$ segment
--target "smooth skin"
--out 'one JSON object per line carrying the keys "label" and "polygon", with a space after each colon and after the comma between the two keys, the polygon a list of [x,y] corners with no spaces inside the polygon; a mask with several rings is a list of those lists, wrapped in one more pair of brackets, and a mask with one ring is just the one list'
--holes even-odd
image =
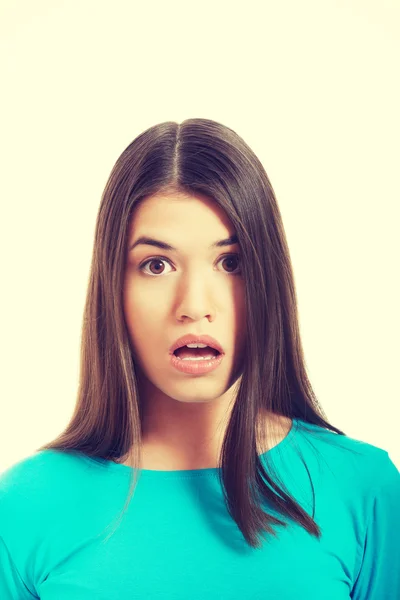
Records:
{"label": "smooth skin", "polygon": [[[245,294],[244,281],[241,275],[240,246],[236,244],[220,248],[210,248],[214,242],[230,237],[236,232],[225,212],[211,199],[202,195],[191,196],[180,194],[159,194],[148,197],[136,207],[130,222],[123,296],[124,315],[139,371],[139,389],[144,408],[142,427],[142,468],[160,470],[217,468],[222,441],[241,377],[240,365],[245,349]],[[226,354],[220,366],[210,373],[195,376],[179,372],[170,365],[169,348],[177,338],[188,333],[209,334],[219,341]],[[267,419],[270,439],[261,441],[260,452],[264,452],[286,436],[292,425],[292,420],[264,412],[261,417]],[[142,235],[166,242],[178,250],[174,251],[141,244],[130,250],[133,243]],[[125,457],[124,464],[129,464],[129,457]]]}

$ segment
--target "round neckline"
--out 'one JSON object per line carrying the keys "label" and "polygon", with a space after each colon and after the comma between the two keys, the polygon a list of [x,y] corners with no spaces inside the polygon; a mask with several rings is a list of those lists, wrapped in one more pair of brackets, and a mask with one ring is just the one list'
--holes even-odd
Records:
{"label": "round neckline", "polygon": [[[138,469],[140,473],[146,477],[179,478],[185,477],[214,476],[222,469],[218,467],[213,468],[194,469],[170,470]],[[132,467],[128,465],[117,463],[111,460],[100,457],[92,456],[79,452],[82,458],[94,465],[107,470],[112,473],[128,474],[132,472]],[[296,417],[292,417],[292,424],[291,428],[285,437],[277,444],[265,452],[259,455],[260,458],[269,455],[273,454],[284,449],[292,440],[298,429],[299,421]]]}

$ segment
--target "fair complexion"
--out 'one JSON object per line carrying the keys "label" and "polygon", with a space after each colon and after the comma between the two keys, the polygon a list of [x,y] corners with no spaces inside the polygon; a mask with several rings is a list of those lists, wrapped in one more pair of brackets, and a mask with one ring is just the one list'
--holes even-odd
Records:
{"label": "fair complexion", "polygon": [[[159,194],[146,198],[135,210],[130,221],[123,298],[124,314],[139,375],[140,397],[144,407],[144,417],[142,423],[142,468],[167,469],[190,469],[216,467],[224,434],[240,381],[240,368],[245,346],[245,292],[240,261],[240,245],[235,243],[220,247],[212,247],[215,242],[230,238],[235,232],[232,224],[222,209],[211,199],[201,195],[189,196],[181,194]],[[169,348],[177,338],[188,333],[209,334],[219,341],[226,354],[218,369],[203,375],[190,375],[178,371],[170,365]],[[177,249],[172,251],[146,244],[132,245],[143,236],[162,241]],[[276,423],[274,415],[265,413],[265,417]]]}

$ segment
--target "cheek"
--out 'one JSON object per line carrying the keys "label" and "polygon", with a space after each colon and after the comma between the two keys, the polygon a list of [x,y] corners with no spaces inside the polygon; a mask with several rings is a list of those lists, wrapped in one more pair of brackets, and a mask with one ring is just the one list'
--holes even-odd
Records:
{"label": "cheek", "polygon": [[158,299],[154,294],[148,295],[141,293],[136,290],[134,295],[130,290],[127,290],[124,296],[123,308],[125,321],[130,339],[136,350],[140,352],[145,352],[147,348],[154,348],[154,344],[159,344],[164,322],[166,317],[165,312],[165,304]]}
{"label": "cheek", "polygon": [[135,278],[135,283],[132,278],[128,278],[123,291],[124,305],[124,310],[128,313],[140,314],[142,316],[148,315],[154,311],[161,312],[162,304],[158,293],[154,293],[154,290],[152,286],[141,285],[141,282]]}

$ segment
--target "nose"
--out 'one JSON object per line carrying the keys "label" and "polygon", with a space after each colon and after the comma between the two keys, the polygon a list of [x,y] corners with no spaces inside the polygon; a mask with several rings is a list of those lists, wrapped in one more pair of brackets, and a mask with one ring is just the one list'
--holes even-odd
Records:
{"label": "nose", "polygon": [[210,321],[214,319],[215,313],[215,301],[213,292],[214,286],[210,283],[204,282],[204,277],[200,278],[198,275],[190,279],[186,278],[178,291],[178,297],[176,310],[176,314],[178,321],[187,318],[195,321],[199,321],[205,317],[209,319]]}

